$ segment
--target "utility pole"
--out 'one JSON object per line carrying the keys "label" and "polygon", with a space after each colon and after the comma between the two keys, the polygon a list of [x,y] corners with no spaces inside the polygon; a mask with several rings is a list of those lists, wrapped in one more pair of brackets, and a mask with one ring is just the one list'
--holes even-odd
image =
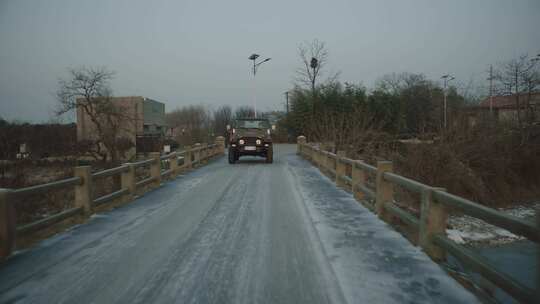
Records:
{"label": "utility pole", "polygon": [[284,92],[286,99],[286,118],[285,118],[287,133],[287,142],[292,142],[290,141],[291,133],[291,129],[289,119],[289,91],[285,91],[287,92]]}
{"label": "utility pole", "polygon": [[287,91],[284,93],[286,97],[286,113],[288,117],[289,111],[289,91]]}
{"label": "utility pole", "polygon": [[490,82],[490,112],[492,115],[493,109],[493,67],[494,66],[490,65],[490,74],[489,78]]}
{"label": "utility pole", "polygon": [[454,77],[449,74],[447,74],[440,77],[443,79],[444,87],[443,98],[444,96],[443,103],[443,124],[445,131],[447,127],[447,88],[449,81],[455,79]]}

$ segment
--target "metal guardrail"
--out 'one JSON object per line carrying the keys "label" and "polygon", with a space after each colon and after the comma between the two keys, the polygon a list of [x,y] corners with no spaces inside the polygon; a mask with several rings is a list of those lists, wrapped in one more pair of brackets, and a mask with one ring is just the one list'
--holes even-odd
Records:
{"label": "metal guardrail", "polygon": [[[533,290],[519,283],[509,276],[496,270],[492,265],[483,261],[483,258],[466,248],[452,241],[445,236],[448,208],[458,209],[467,215],[478,218],[498,227],[503,228],[513,233],[524,237],[533,242],[540,242],[540,229],[533,223],[498,211],[414,180],[391,172],[391,162],[379,162],[376,168],[362,161],[338,156],[305,143],[299,142],[298,152],[317,164],[321,170],[333,174],[338,185],[352,184],[351,188],[355,196],[376,199],[375,206],[362,202],[366,207],[379,214],[380,219],[390,221],[386,213],[400,219],[406,224],[414,228],[418,232],[420,245],[433,259],[437,260],[441,258],[441,250],[454,256],[465,265],[477,272],[518,300],[528,303],[535,303],[536,299]],[[421,209],[422,214],[421,219],[392,203],[393,189],[391,185],[398,185],[410,191],[421,194],[423,207]],[[378,178],[375,192],[365,185],[366,174],[355,177],[355,170],[374,175]],[[328,158],[336,158],[335,169],[329,168]],[[348,176],[348,171],[353,176]]]}

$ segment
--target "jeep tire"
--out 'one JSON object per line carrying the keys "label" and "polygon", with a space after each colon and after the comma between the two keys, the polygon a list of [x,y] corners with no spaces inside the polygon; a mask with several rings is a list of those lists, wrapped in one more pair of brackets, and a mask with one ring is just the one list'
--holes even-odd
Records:
{"label": "jeep tire", "polygon": [[266,163],[273,163],[273,147],[269,147],[267,152],[266,155]]}
{"label": "jeep tire", "polygon": [[228,153],[228,160],[229,164],[234,164],[238,159],[234,150],[230,146]]}

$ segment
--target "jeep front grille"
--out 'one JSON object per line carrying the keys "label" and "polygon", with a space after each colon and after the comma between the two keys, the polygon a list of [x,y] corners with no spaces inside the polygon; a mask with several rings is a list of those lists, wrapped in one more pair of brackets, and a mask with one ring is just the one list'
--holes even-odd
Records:
{"label": "jeep front grille", "polygon": [[[244,138],[240,138],[243,139],[245,143],[244,145],[256,145],[256,140],[260,138],[252,137],[242,137]],[[261,140],[262,142],[262,139]]]}

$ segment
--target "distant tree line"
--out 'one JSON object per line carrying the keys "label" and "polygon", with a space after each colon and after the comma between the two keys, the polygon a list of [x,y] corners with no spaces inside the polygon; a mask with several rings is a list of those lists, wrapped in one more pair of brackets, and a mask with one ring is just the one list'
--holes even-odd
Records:
{"label": "distant tree line", "polygon": [[[375,88],[370,92],[363,86],[358,84],[342,83],[335,80],[325,82],[313,88],[305,88],[297,85],[290,93],[290,112],[286,122],[296,135],[303,134],[315,141],[329,141],[338,146],[346,144],[352,144],[363,137],[383,133],[399,136],[437,133],[442,129],[441,119],[442,115],[443,89],[433,82],[428,80],[421,74],[402,73],[385,76],[379,80]],[[455,88],[450,88],[447,93],[448,112],[449,116],[457,115],[458,109],[466,103],[464,97],[458,94]]]}
{"label": "distant tree line", "polygon": [[[464,116],[469,106],[480,101],[480,96],[471,93],[469,88],[458,91],[457,87],[452,85],[445,89],[436,81],[430,80],[424,74],[410,73],[394,73],[383,76],[376,83],[374,87],[369,90],[361,84],[343,83],[338,80],[339,73],[330,74],[326,80],[321,80],[326,71],[322,69],[328,65],[328,53],[323,42],[314,40],[300,44],[298,51],[301,66],[296,71],[294,88],[289,92],[290,100],[290,112],[284,123],[294,135],[306,135],[313,141],[330,142],[336,146],[350,145],[367,136],[382,135],[389,137],[423,136],[441,134],[464,123]],[[539,65],[540,55],[533,58],[526,56],[498,64],[493,76],[494,85],[493,94],[513,95],[516,101],[519,128],[523,126],[524,116],[531,124],[532,108],[530,102],[532,93],[537,92],[540,86]],[[447,129],[443,124],[444,110],[443,106],[445,94],[447,105],[446,113],[448,122]],[[519,114],[526,111],[527,115]]]}
{"label": "distant tree line", "polygon": [[[172,139],[182,146],[191,145],[197,143],[212,142],[216,136],[228,137],[227,125],[231,125],[233,120],[237,118],[250,118],[255,117],[255,111],[253,107],[249,106],[241,106],[234,108],[228,105],[223,105],[213,109],[203,105],[188,105],[174,109],[166,114],[166,122],[171,131]],[[257,112],[257,117],[265,117],[267,113]]]}

